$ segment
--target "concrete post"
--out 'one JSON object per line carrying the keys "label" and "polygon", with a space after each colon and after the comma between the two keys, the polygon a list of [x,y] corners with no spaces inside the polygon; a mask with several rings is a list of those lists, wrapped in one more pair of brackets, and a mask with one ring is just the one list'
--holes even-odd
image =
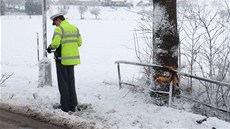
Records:
{"label": "concrete post", "polygon": [[47,29],[46,25],[47,21],[46,19],[47,5],[47,0],[43,0],[42,6],[43,26],[43,59],[39,61],[39,76],[38,87],[42,87],[46,85],[52,86],[52,80],[51,67],[51,63],[50,59],[47,58],[47,54],[46,50],[47,46]]}

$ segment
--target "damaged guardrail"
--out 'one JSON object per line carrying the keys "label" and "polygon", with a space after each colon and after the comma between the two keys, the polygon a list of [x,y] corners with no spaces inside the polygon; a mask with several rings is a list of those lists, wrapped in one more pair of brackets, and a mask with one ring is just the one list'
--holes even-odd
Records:
{"label": "damaged guardrail", "polygon": [[[122,81],[121,78],[120,64],[125,64],[141,66],[156,68],[166,71],[167,71],[174,73],[178,73],[176,74],[180,75],[196,79],[212,83],[219,85],[225,86],[230,88],[230,83],[221,82],[214,80],[207,79],[205,78],[199,77],[185,73],[175,70],[167,69],[169,68],[160,65],[152,64],[140,63],[136,62],[124,61],[116,61],[115,64],[117,64],[118,73],[119,85],[120,89],[122,84],[134,86],[138,86],[137,85],[125,82]],[[153,92],[155,92],[169,94],[169,106],[168,104],[169,108],[171,106],[172,98],[172,83],[170,83],[170,85],[169,92],[161,91],[157,91],[149,88],[147,89],[149,90]],[[146,89],[148,88],[146,88],[144,88]]]}

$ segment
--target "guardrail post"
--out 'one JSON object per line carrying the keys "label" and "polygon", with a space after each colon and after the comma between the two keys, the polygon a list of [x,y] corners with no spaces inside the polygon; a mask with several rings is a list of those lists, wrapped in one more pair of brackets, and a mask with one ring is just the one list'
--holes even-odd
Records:
{"label": "guardrail post", "polygon": [[150,74],[149,80],[150,78],[150,84],[149,89],[150,89],[154,88],[153,75],[153,68],[151,66],[150,69],[151,67]]}
{"label": "guardrail post", "polygon": [[171,81],[169,91],[169,101],[168,106],[171,107],[172,99],[172,97],[173,85]]}
{"label": "guardrail post", "polygon": [[120,65],[121,64],[117,63],[118,75],[119,83],[119,87],[121,90],[121,78],[120,69]]}

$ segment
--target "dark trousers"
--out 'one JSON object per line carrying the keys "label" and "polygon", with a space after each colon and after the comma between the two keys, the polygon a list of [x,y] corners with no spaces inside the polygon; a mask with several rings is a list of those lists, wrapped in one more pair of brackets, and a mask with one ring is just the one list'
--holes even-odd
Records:
{"label": "dark trousers", "polygon": [[59,62],[56,62],[57,78],[58,82],[58,86],[60,94],[60,104],[61,104],[63,109],[67,111],[73,109],[77,106],[78,103],[77,98],[75,87],[74,69],[74,65],[68,66],[63,65]]}

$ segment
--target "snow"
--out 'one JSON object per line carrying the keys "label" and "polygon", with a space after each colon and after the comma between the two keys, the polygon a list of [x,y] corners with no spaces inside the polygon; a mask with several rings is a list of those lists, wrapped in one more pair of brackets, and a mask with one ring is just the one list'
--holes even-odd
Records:
{"label": "snow", "polygon": [[[55,110],[51,107],[55,104],[59,102],[59,95],[56,77],[56,70],[52,54],[48,56],[52,63],[52,78],[53,86],[46,86],[42,88],[38,88],[38,75],[37,44],[37,32],[39,33],[40,49],[40,60],[43,56],[42,35],[42,16],[32,16],[31,20],[28,16],[1,16],[0,24],[1,34],[1,74],[9,74],[13,73],[13,76],[5,82],[6,86],[0,88],[0,100],[1,108],[5,108],[41,118],[46,121],[67,125],[72,128],[76,128],[81,125],[81,128],[92,127],[98,128],[125,129],[173,129],[177,128],[184,129],[196,129],[200,128],[207,129],[214,127],[218,129],[230,128],[230,123],[210,116],[206,121],[201,124],[196,123],[196,121],[207,117],[186,111],[174,109],[166,106],[157,106],[150,102],[153,99],[149,95],[147,90],[139,90],[125,86],[119,90],[117,70],[115,63],[116,60],[136,61],[135,52],[128,48],[133,48],[133,31],[138,25],[139,16],[132,12],[122,8],[115,10],[108,8],[101,8],[100,20],[95,20],[91,14],[85,14],[85,20],[80,20],[75,7],[71,9],[67,15],[68,21],[78,27],[82,36],[83,44],[80,48],[81,60],[82,64],[75,67],[76,89],[79,103],[84,104],[88,104],[89,108],[83,111],[71,114],[65,113],[60,110]],[[121,66],[122,74],[123,79],[131,81],[133,77],[141,76],[139,67],[129,66]],[[48,44],[50,44],[54,28],[51,21],[47,18]]]}

